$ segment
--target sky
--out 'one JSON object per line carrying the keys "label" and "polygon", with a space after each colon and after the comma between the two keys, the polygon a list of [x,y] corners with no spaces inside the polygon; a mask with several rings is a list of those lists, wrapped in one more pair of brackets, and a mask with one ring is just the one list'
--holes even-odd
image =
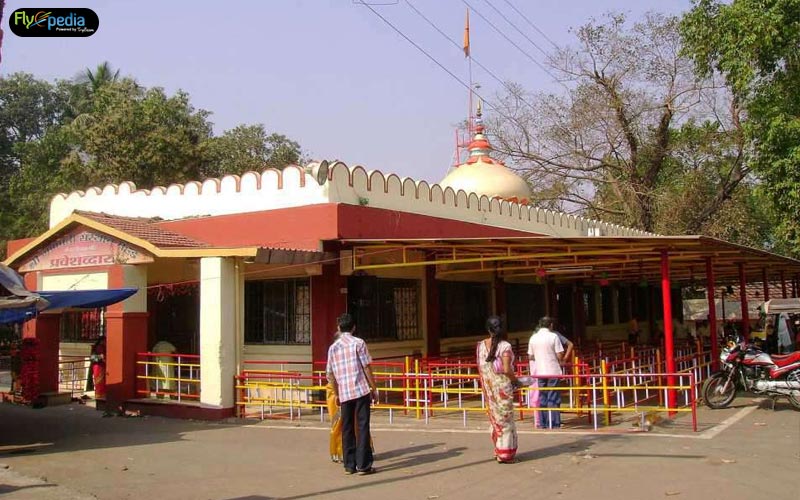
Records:
{"label": "sky", "polygon": [[[610,11],[623,12],[635,20],[648,11],[677,14],[691,7],[690,0],[368,0],[372,10],[355,0],[228,0],[224,2],[177,0],[144,2],[140,0],[48,0],[40,4],[47,7],[88,7],[96,12],[100,21],[98,32],[88,38],[20,38],[9,31],[7,18],[16,8],[34,6],[30,1],[10,0],[6,1],[0,77],[23,70],[45,80],[69,78],[106,60],[142,85],[163,87],[170,94],[180,89],[189,93],[193,106],[210,111],[216,134],[241,124],[263,123],[268,131],[282,133],[299,142],[309,158],[334,160],[438,183],[446,174],[454,158],[455,125],[467,117],[468,90],[459,82],[469,82],[468,65],[463,53],[410,8],[409,3],[460,45],[463,38],[465,12],[469,6],[472,57],[503,80],[517,82],[532,91],[556,90],[554,80],[533,62],[544,63],[543,50],[575,43],[571,30]],[[473,63],[472,81],[481,85],[479,92],[490,101],[503,86]],[[456,76],[447,73],[373,13],[374,9]],[[482,15],[523,50],[516,48],[484,20]]]}

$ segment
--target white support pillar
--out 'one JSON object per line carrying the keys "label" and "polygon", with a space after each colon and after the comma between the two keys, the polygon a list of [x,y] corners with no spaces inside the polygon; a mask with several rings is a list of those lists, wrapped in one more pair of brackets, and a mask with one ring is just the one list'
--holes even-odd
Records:
{"label": "white support pillar", "polygon": [[200,266],[200,347],[201,381],[200,401],[202,406],[217,408],[232,408],[234,404],[234,376],[236,372],[237,355],[236,334],[237,316],[240,311],[235,298],[244,296],[242,291],[236,289],[242,282],[236,278],[235,258],[206,257],[201,259]]}

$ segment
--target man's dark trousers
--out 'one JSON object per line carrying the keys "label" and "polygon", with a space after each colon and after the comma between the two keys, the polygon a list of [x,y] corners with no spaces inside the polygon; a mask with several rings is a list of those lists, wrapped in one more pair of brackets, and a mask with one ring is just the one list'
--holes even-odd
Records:
{"label": "man's dark trousers", "polygon": [[341,403],[343,454],[344,466],[346,470],[366,471],[373,466],[373,456],[371,444],[370,425],[370,413],[371,395],[368,394],[359,398]]}

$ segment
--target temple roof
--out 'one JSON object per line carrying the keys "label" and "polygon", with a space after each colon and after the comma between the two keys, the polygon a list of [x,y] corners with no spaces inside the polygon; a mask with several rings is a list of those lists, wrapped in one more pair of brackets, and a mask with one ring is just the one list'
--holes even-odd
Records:
{"label": "temple roof", "polygon": [[527,182],[501,162],[491,157],[492,147],[484,134],[485,128],[482,123],[480,106],[479,105],[476,119],[475,134],[472,140],[468,146],[469,156],[466,162],[454,168],[439,184],[444,188],[449,187],[456,191],[461,190],[467,193],[472,193],[519,203],[527,203],[531,196],[531,190]]}

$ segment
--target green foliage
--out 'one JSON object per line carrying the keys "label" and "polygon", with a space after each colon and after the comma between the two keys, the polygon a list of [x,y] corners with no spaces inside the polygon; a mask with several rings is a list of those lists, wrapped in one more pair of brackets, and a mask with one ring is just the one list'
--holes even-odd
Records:
{"label": "green foliage", "polygon": [[283,135],[275,133],[268,134],[262,124],[248,126],[242,125],[225,132],[222,136],[210,138],[205,146],[205,155],[209,163],[209,174],[218,176],[224,174],[235,174],[240,175],[248,171],[261,171],[267,168],[276,168],[281,169],[288,165],[300,163],[301,159],[300,145]]}
{"label": "green foliage", "polygon": [[205,111],[197,111],[190,105],[188,95],[180,92],[169,98],[161,88],[146,89],[127,79],[119,82],[105,84],[94,92],[91,111],[77,117],[69,126],[81,147],[82,155],[69,157],[71,161],[66,166],[74,176],[84,175],[86,184],[101,184],[130,180],[140,186],[152,186],[196,179],[204,175],[201,144],[211,136],[211,128]]}
{"label": "green foliage", "polygon": [[239,126],[217,137],[213,135],[208,111],[194,109],[186,92],[167,95],[162,88],[145,88],[129,78],[123,78],[106,62],[92,70],[88,69],[73,80],[63,80],[52,83],[39,80],[29,74],[17,73],[0,80],[0,246],[0,256],[4,255],[6,240],[36,235],[47,229],[50,201],[56,193],[84,189],[89,186],[130,181],[143,188],[254,170],[259,171],[268,167],[281,168],[301,161],[301,150],[297,143],[279,133],[267,133],[263,125]]}
{"label": "green foliage", "polygon": [[712,0],[696,0],[693,8],[684,18],[681,25],[686,50],[704,74],[720,73],[748,113],[743,127],[751,152],[750,163],[763,181],[762,189],[774,205],[777,226],[775,246],[800,256],[800,226],[797,215],[800,211],[800,0],[735,0],[728,5]]}

